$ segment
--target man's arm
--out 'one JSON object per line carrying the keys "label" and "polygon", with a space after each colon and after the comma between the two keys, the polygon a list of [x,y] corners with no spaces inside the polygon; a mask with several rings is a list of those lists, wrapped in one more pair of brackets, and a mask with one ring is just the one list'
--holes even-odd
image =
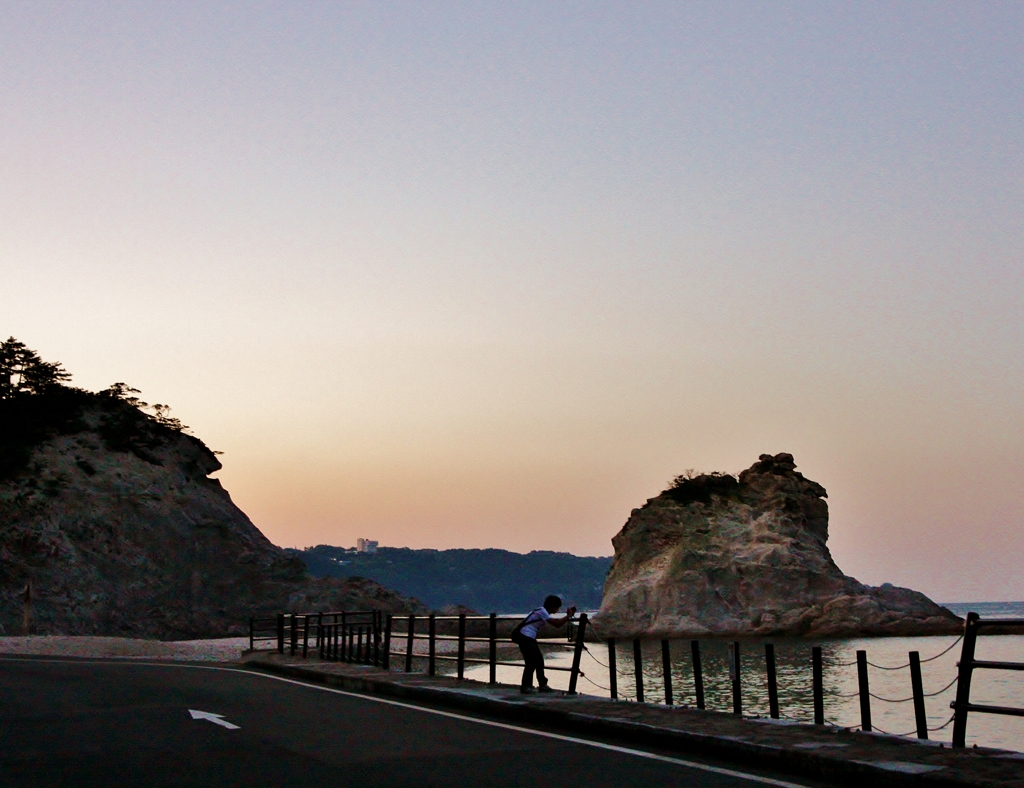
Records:
{"label": "man's arm", "polygon": [[567,609],[565,616],[559,619],[549,618],[546,623],[555,627],[560,628],[566,624],[570,620],[577,610],[574,606]]}

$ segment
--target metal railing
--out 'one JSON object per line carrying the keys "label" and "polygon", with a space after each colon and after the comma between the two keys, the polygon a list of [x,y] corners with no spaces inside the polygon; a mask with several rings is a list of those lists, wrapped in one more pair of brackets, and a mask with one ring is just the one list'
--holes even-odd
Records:
{"label": "metal railing", "polygon": [[[489,683],[497,684],[497,666],[523,667],[523,662],[498,658],[498,646],[513,645],[509,639],[512,629],[522,620],[522,616],[470,616],[418,615],[396,616],[376,611],[342,611],[326,613],[279,614],[273,619],[250,619],[250,650],[255,650],[256,644],[274,642],[278,653],[307,658],[311,647],[324,661],[339,661],[374,665],[390,671],[393,657],[402,658],[404,672],[412,672],[415,661],[426,662],[426,675],[436,675],[438,661],[455,662],[457,679],[464,679],[467,665],[484,664],[489,665]],[[588,623],[585,613],[572,622],[568,643],[574,645],[572,667],[546,666],[545,670],[570,672],[569,694],[576,694],[578,679],[583,674],[580,665]],[[487,643],[487,658],[467,654],[467,644]],[[538,645],[566,644],[567,640],[563,637],[538,638]],[[455,642],[456,654],[439,653],[438,643]],[[416,654],[416,642],[427,642],[426,654]],[[392,647],[404,642],[403,651]],[[426,631],[417,628],[426,624]]]}
{"label": "metal railing", "polygon": [[949,706],[954,710],[952,742],[954,747],[965,747],[967,719],[970,712],[984,713],[1024,717],[1024,708],[1009,707],[974,704],[970,702],[971,683],[974,670],[983,669],[1020,671],[1024,670],[1024,663],[980,660],[975,659],[975,649],[979,631],[984,628],[997,628],[1024,632],[1024,619],[992,619],[982,620],[976,612],[968,612],[966,619],[958,676],[956,698]]}

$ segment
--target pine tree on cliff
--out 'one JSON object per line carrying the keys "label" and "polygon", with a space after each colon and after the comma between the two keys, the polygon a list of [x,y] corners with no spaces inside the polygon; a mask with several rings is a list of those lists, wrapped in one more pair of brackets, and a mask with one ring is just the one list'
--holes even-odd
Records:
{"label": "pine tree on cliff", "polygon": [[69,380],[71,376],[59,362],[44,362],[36,352],[30,349],[12,336],[0,344],[0,399],[9,399],[20,394],[41,394]]}

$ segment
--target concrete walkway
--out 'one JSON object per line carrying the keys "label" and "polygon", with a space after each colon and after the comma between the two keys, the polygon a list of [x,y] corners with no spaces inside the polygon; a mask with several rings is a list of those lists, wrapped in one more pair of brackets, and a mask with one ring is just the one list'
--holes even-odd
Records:
{"label": "concrete walkway", "polygon": [[386,695],[425,705],[445,707],[537,725],[723,759],[785,775],[800,776],[837,785],[866,786],[956,786],[1024,788],[1024,754],[985,748],[955,749],[935,743],[878,734],[867,734],[838,728],[764,719],[742,719],[726,713],[612,700],[584,695],[520,695],[518,688],[447,677],[428,677],[420,673],[386,672],[374,667],[292,658],[274,653],[258,653],[245,656],[247,668],[330,685],[355,692]]}

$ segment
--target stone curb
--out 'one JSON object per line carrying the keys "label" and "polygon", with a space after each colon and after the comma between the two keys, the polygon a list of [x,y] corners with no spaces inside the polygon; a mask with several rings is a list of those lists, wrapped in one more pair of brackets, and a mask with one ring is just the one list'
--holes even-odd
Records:
{"label": "stone curb", "polygon": [[475,712],[516,722],[554,727],[567,731],[614,738],[620,741],[668,747],[683,753],[715,757],[744,765],[781,772],[787,775],[851,786],[871,785],[881,788],[903,788],[907,786],[926,786],[930,788],[977,788],[979,783],[960,780],[937,772],[909,774],[889,770],[868,762],[845,759],[827,751],[805,751],[742,740],[725,736],[660,727],[630,720],[609,718],[535,704],[484,697],[469,692],[393,682],[374,677],[365,677],[323,672],[310,668],[257,659],[246,661],[246,668],[331,686],[357,693],[387,696],[428,705]]}

